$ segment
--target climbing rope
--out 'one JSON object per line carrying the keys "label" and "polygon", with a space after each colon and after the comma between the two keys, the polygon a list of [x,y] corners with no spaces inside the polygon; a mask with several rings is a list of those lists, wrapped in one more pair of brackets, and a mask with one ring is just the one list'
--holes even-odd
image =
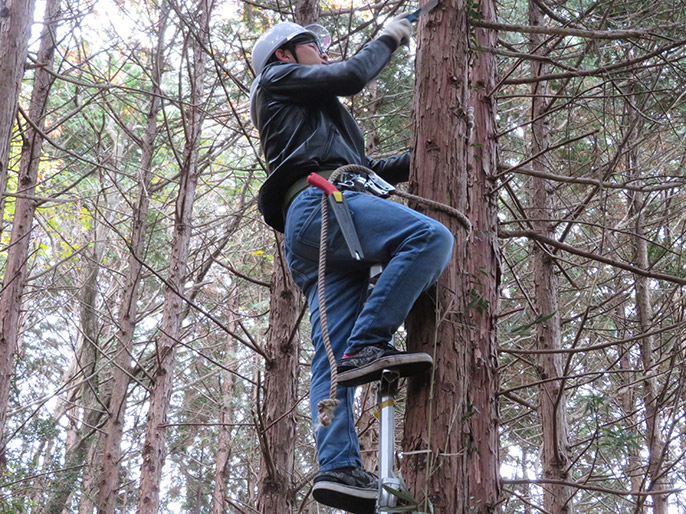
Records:
{"label": "climbing rope", "polygon": [[331,373],[330,395],[329,398],[322,400],[318,403],[318,414],[320,423],[324,426],[329,426],[332,421],[335,408],[341,402],[336,398],[337,392],[337,369],[335,356],[331,347],[328,326],[325,302],[325,281],[326,259],[326,251],[328,235],[328,208],[327,195],[324,193],[322,197],[321,212],[321,223],[319,253],[318,282],[318,295],[320,318],[325,349],[329,362]]}
{"label": "climbing rope", "polygon": [[472,230],[472,224],[465,214],[454,208],[445,204],[402,191],[396,190],[392,193],[402,198],[408,199],[446,213],[456,218],[459,223],[464,227],[467,232],[467,235],[471,234]]}
{"label": "climbing rope", "polygon": [[[318,415],[320,423],[324,426],[329,426],[332,422],[335,408],[341,403],[337,398],[337,372],[336,359],[331,346],[329,334],[325,302],[325,283],[326,261],[326,251],[328,235],[328,218],[329,214],[327,196],[324,192],[322,196],[321,211],[321,223],[319,253],[318,280],[318,295],[320,319],[324,344],[331,371],[331,376],[330,393],[329,398],[322,400],[318,403]],[[333,183],[341,173],[349,170],[356,165],[348,165],[339,168],[330,176],[329,180]]]}
{"label": "climbing rope", "polygon": [[[318,295],[320,318],[324,345],[331,371],[331,381],[329,398],[322,400],[318,403],[318,414],[319,422],[324,426],[329,426],[333,420],[334,410],[341,403],[337,398],[337,372],[336,359],[332,349],[329,335],[325,301],[326,246],[327,248],[329,214],[327,196],[325,192],[322,196],[321,211],[321,221],[318,274]],[[469,234],[472,230],[471,222],[461,211],[441,203],[408,193],[402,192],[396,189],[393,193],[403,198],[414,201],[444,212],[456,218]],[[373,171],[361,165],[349,164],[336,169],[329,178],[330,182],[334,183],[339,176],[344,173],[359,173],[367,175]]]}

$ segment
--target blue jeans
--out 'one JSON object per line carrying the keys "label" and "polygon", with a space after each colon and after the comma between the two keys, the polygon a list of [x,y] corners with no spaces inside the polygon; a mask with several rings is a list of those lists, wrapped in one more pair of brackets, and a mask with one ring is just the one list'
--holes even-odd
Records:
{"label": "blue jeans", "polygon": [[[448,264],[452,252],[453,236],[444,225],[398,203],[363,193],[346,191],[345,195],[365,257],[362,262],[352,259],[334,215],[330,210],[325,291],[327,319],[332,348],[337,359],[360,345],[388,342],[404,320],[419,295],[436,280]],[[321,221],[321,190],[311,187],[296,196],[288,211],[285,228],[286,257],[295,282],[305,294],[309,305],[314,351],[311,368],[310,404],[321,471],[361,465],[358,442],[353,416],[354,388],[339,387],[337,397],[341,403],[335,410],[332,424],[326,428],[318,423],[317,406],[319,401],[328,397],[330,386],[330,366],[325,352],[321,328],[317,286],[318,258]],[[383,263],[385,268],[367,299],[369,267],[376,263]]]}

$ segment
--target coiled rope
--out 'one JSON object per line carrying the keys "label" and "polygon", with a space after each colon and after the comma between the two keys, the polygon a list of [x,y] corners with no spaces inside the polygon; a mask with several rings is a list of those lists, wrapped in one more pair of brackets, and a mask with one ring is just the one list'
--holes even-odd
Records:
{"label": "coiled rope", "polygon": [[[333,419],[335,409],[341,402],[336,398],[338,384],[336,359],[332,349],[329,335],[325,301],[326,250],[327,246],[329,212],[327,195],[323,192],[321,207],[321,223],[319,253],[318,278],[317,284],[320,319],[324,344],[331,371],[330,397],[320,401],[317,406],[319,422],[324,426],[329,426]],[[408,193],[396,190],[392,193],[404,198],[416,202],[446,213],[456,218],[461,225],[466,229],[468,234],[472,232],[472,226],[470,221],[461,211],[441,203]],[[340,167],[333,172],[329,179],[333,184],[342,173],[357,173],[368,175],[373,172],[364,166],[353,164]]]}

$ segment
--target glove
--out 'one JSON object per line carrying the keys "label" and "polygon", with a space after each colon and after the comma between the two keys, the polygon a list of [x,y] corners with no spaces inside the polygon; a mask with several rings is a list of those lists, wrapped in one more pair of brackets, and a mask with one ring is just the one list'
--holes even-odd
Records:
{"label": "glove", "polygon": [[393,18],[386,26],[381,33],[379,37],[386,35],[391,36],[396,42],[397,46],[408,45],[413,28],[412,24],[407,19],[408,13],[403,13]]}

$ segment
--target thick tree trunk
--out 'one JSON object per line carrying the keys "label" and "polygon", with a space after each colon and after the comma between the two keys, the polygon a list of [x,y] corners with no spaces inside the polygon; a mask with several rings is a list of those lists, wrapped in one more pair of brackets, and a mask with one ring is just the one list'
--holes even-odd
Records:
{"label": "thick tree trunk", "polygon": [[193,48],[191,71],[191,93],[188,106],[185,110],[185,130],[186,138],[176,208],[170,261],[166,284],[165,298],[160,332],[156,342],[156,368],[152,374],[152,379],[144,445],[142,453],[143,460],[137,510],[141,514],[156,514],[158,510],[162,469],[165,460],[166,430],[165,423],[171,395],[175,356],[183,302],[181,298],[187,273],[187,263],[191,231],[192,212],[199,172],[197,163],[200,146],[200,137],[205,114],[203,109],[206,41],[209,31],[210,10],[213,4],[212,0],[201,0],[198,10],[198,31],[196,35],[204,41],[192,41],[189,46]]}
{"label": "thick tree trunk", "polygon": [[[432,299],[428,294],[419,299],[407,321],[409,349],[425,351],[435,356],[435,367],[430,377],[409,381],[404,435],[402,445],[406,454],[403,464],[403,476],[408,487],[420,504],[420,510],[428,511],[431,503],[435,512],[463,513],[469,510],[470,479],[469,472],[473,439],[469,418],[473,411],[468,400],[468,379],[472,365],[470,341],[472,334],[468,312],[470,281],[463,269],[468,252],[466,232],[457,220],[439,211],[430,211],[431,215],[443,223],[456,235],[455,256],[439,280]],[[414,111],[413,167],[410,183],[411,189],[419,195],[447,204],[464,212],[468,212],[467,173],[468,139],[468,61],[466,4],[460,0],[442,2],[440,8],[421,18],[419,24]]]}
{"label": "thick tree trunk", "polygon": [[[567,409],[563,379],[554,380],[564,375],[561,354],[540,354],[538,361],[538,370],[541,381],[539,411],[543,442],[541,453],[542,477],[548,480],[567,481],[569,461]],[[541,320],[536,326],[537,348],[543,350],[556,350],[562,348],[561,323],[558,299],[559,295],[555,264],[551,250],[534,241],[531,246],[533,259],[535,317]],[[548,90],[547,81],[532,84],[531,130],[530,155],[544,154],[532,161],[532,168],[537,171],[551,172],[545,152],[549,145],[549,126],[547,114]],[[531,183],[530,215],[532,228],[548,237],[555,238],[554,201],[554,183],[534,176]],[[554,514],[573,513],[572,495],[574,491],[566,485],[549,484],[544,487],[544,507],[546,511]],[[529,21],[532,26],[544,26],[544,14],[533,0],[529,2]],[[545,37],[539,34],[530,34],[530,53],[543,54]],[[532,78],[546,74],[546,65],[540,61],[531,61]]]}
{"label": "thick tree trunk", "polygon": [[164,46],[164,33],[168,17],[168,5],[164,2],[161,8],[158,29],[158,45],[152,60],[151,75],[152,73],[151,96],[145,132],[142,139],[141,163],[137,201],[133,211],[128,263],[125,283],[119,303],[118,331],[116,335],[116,349],[112,360],[114,364],[111,383],[111,393],[108,411],[108,418],[104,427],[103,459],[97,498],[97,506],[99,514],[114,514],[120,480],[119,475],[121,456],[121,446],[126,408],[127,391],[130,380],[131,356],[137,316],[138,293],[144,256],[149,205],[149,193],[152,176],[152,163],[158,126],[157,117],[160,110],[160,91],[164,62],[163,54]]}
{"label": "thick tree trunk", "polygon": [[[0,442],[0,462],[4,459],[5,443],[3,439],[10,380],[13,370],[19,327],[21,302],[26,276],[26,265],[36,204],[33,199],[43,140],[40,134],[28,125],[22,148],[17,190],[23,196],[16,199],[14,217],[0,300]],[[7,21],[1,17],[4,10],[0,6],[0,46],[3,56],[0,62],[0,96],[13,110],[7,120],[0,118],[0,147],[5,147],[9,140],[9,131],[5,134],[3,124],[7,121],[10,126],[14,115],[18,90],[13,94],[7,81],[16,82],[17,88],[22,77],[27,33],[14,31],[19,30],[24,22],[29,27],[33,8],[25,14],[23,1],[11,1],[8,6],[10,14],[10,27],[6,26]],[[54,79],[48,71],[52,69],[56,41],[54,35],[60,12],[60,0],[47,0],[38,58],[43,66],[36,69],[29,111],[30,120],[41,129],[45,126],[45,116],[50,90]],[[7,156],[0,148],[0,193],[5,192]],[[10,48],[9,56],[22,59],[14,64],[20,67],[22,73],[9,67],[3,68],[7,54],[4,48]],[[23,48],[23,55],[13,56],[12,49],[21,53]],[[5,116],[5,105],[0,111],[0,116]],[[32,8],[33,2],[24,2]],[[2,209],[0,209],[0,220],[2,220]],[[21,42],[24,37],[23,47]]]}
{"label": "thick tree trunk", "polygon": [[[473,225],[473,231],[468,242],[465,266],[471,281],[470,289],[461,293],[466,297],[479,298],[478,305],[468,311],[469,339],[472,347],[470,357],[470,402],[473,406],[472,429],[474,447],[470,455],[470,505],[481,513],[494,512],[500,496],[499,465],[499,442],[497,396],[499,385],[498,373],[497,308],[501,271],[500,254],[497,236],[497,194],[494,190],[497,170],[496,125],[496,105],[493,95],[496,79],[496,58],[491,52],[476,52],[473,59],[470,104],[473,110],[474,120],[469,149],[468,177],[469,207],[467,213]],[[482,47],[495,47],[498,41],[495,30],[475,29],[477,42]],[[481,20],[496,21],[495,0],[481,0]]]}
{"label": "thick tree trunk", "polygon": [[295,22],[304,26],[310,24],[317,22],[319,18],[321,9],[320,3],[318,1],[310,0],[295,0]]}
{"label": "thick tree trunk", "polygon": [[[3,102],[0,106],[0,195],[0,231],[1,235],[3,228],[1,224],[4,218],[5,192],[7,184],[11,135],[17,110],[17,104],[28,51],[28,45],[35,4],[35,0],[3,0],[0,4],[0,68],[0,98]],[[4,426],[4,406],[6,393],[0,386],[0,437]],[[4,362],[5,355],[10,357],[14,355],[5,351],[4,336],[0,343],[0,353]],[[0,371],[4,380],[4,366]],[[3,312],[2,319],[6,317]]]}
{"label": "thick tree trunk", "polygon": [[297,326],[303,300],[290,275],[283,255],[281,238],[279,237],[271,284],[270,321],[267,339],[264,384],[264,399],[261,411],[261,460],[259,482],[258,511],[264,514],[279,512],[291,512],[295,505],[295,497],[293,488],[296,424],[294,407],[297,401],[297,386],[299,347],[297,337]]}

